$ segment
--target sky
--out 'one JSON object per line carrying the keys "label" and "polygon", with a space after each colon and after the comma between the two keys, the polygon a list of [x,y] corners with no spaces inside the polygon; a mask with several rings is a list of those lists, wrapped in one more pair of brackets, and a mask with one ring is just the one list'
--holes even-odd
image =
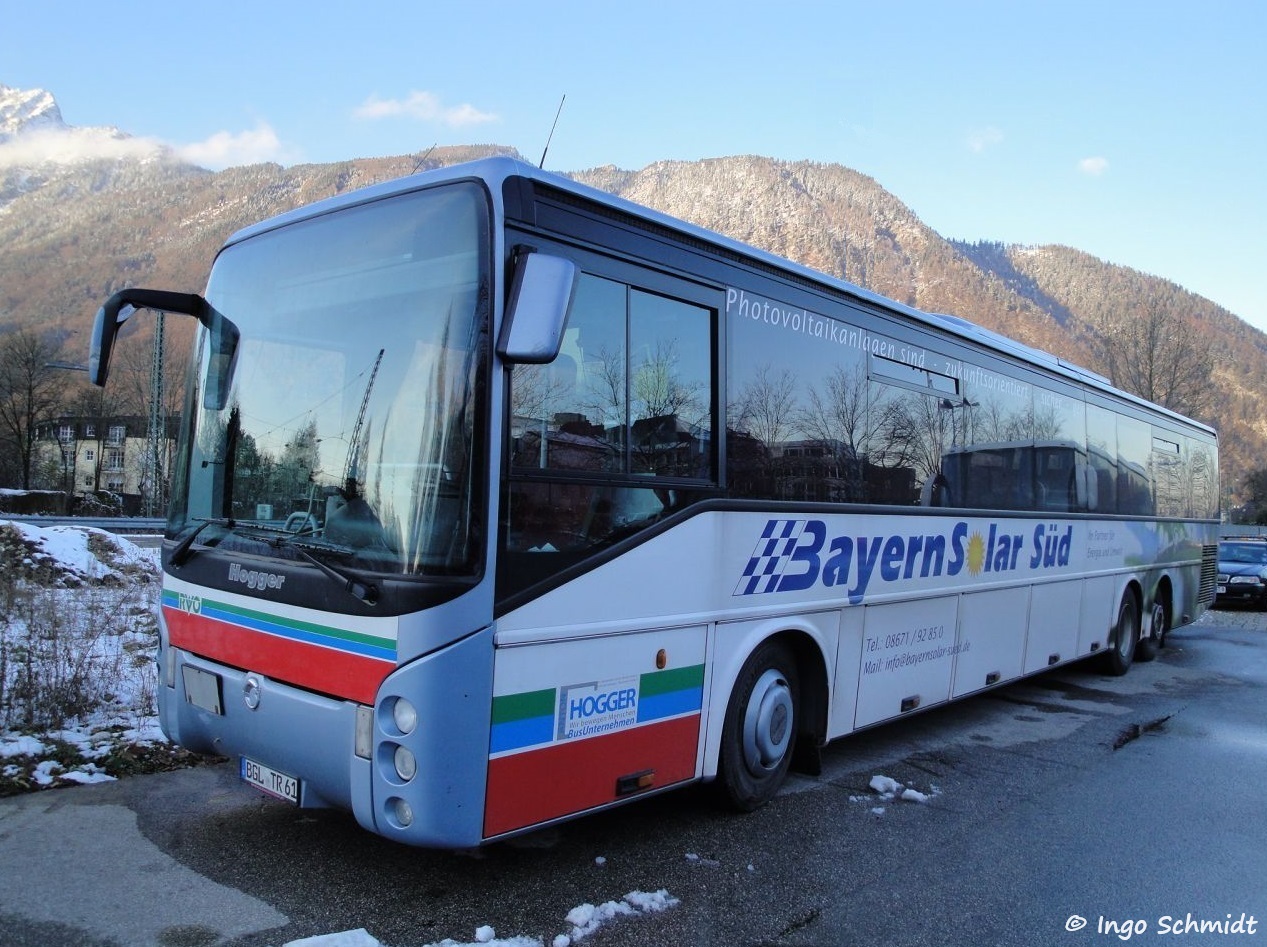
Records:
{"label": "sky", "polygon": [[276,0],[207,4],[0,0],[0,86],[51,91],[69,125],[110,126],[167,144],[206,168],[273,160],[284,165],[423,152],[433,145],[490,143],[512,146],[533,163],[558,171],[748,154],[844,165],[872,177],[944,237],[1031,245],[1062,244],[1181,284],[1267,331],[1267,284],[1257,273],[1266,247],[1267,181],[1260,167],[1267,145],[1266,5],[1258,0],[1132,0],[784,1],[760,4],[748,0],[595,4],[591,0],[375,2],[336,6]]}

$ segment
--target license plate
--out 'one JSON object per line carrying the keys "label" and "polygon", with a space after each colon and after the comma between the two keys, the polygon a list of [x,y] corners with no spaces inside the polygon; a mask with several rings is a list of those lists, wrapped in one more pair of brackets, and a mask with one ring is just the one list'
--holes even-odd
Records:
{"label": "license plate", "polygon": [[240,774],[243,781],[270,795],[297,805],[299,801],[299,780],[292,776],[282,773],[244,756],[240,760]]}
{"label": "license plate", "polygon": [[217,674],[187,665],[181,665],[187,703],[216,715],[223,715],[221,678]]}

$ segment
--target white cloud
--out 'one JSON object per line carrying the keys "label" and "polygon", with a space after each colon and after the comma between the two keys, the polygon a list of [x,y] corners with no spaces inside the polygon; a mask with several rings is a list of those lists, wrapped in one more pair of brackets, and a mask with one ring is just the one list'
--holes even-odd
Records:
{"label": "white cloud", "polygon": [[500,117],[495,114],[481,111],[467,103],[446,107],[435,93],[423,91],[412,91],[405,99],[383,99],[372,95],[353,112],[356,118],[371,120],[400,117],[441,124],[450,127],[462,127],[498,121]]}
{"label": "white cloud", "polygon": [[973,153],[980,153],[991,147],[1000,144],[1004,139],[1004,134],[1000,129],[993,127],[987,127],[970,133],[967,139],[967,146]]}
{"label": "white cloud", "polygon": [[214,170],[219,170],[229,167],[275,161],[281,163],[289,163],[296,159],[283,146],[275,131],[267,123],[259,122],[253,130],[234,133],[226,131],[217,132],[203,141],[175,147],[176,154],[185,161]]}
{"label": "white cloud", "polygon": [[124,136],[116,130],[107,128],[61,128],[26,132],[0,144],[0,167],[32,167],[48,162],[60,164],[73,164],[94,159],[143,159],[155,156],[163,150],[162,144],[152,139]]}
{"label": "white cloud", "polygon": [[1105,157],[1095,156],[1082,159],[1078,165],[1080,171],[1089,176],[1097,177],[1106,173],[1109,167],[1109,162]]}

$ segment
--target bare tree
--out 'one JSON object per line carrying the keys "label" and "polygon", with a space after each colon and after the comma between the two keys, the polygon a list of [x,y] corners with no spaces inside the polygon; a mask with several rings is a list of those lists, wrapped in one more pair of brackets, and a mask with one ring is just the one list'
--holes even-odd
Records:
{"label": "bare tree", "polygon": [[677,416],[689,423],[698,423],[707,416],[708,406],[704,395],[706,387],[705,382],[684,380],[679,369],[679,359],[676,339],[657,339],[653,356],[632,368],[631,391],[632,401],[631,414],[641,418]]}
{"label": "bare tree", "polygon": [[[114,397],[117,413],[145,417],[149,412],[153,395],[153,350],[151,344],[118,345],[113,353],[110,388],[118,392]],[[160,394],[160,411],[164,417],[178,416],[183,408],[185,368],[189,357],[183,346],[178,349],[169,339],[164,346],[163,359],[163,386]]]}
{"label": "bare tree", "polygon": [[578,391],[578,397],[582,399],[582,409],[591,422],[601,425],[612,423],[624,425],[626,416],[625,406],[626,394],[626,363],[623,351],[601,347],[592,358],[587,358],[584,368],[584,382],[583,391]]}
{"label": "bare tree", "polygon": [[1095,324],[1098,336],[1093,342],[1102,370],[1116,386],[1186,415],[1203,415],[1211,407],[1215,393],[1214,372],[1216,357],[1210,334],[1202,332],[1180,313],[1166,305],[1144,305],[1137,309],[1116,312],[1099,318]]}
{"label": "bare tree", "polygon": [[952,412],[943,409],[940,399],[921,394],[903,393],[892,398],[879,410],[877,418],[878,428],[876,442],[881,448],[874,453],[875,462],[888,467],[913,468],[918,483],[940,471],[943,448],[952,441],[950,434],[955,421]]}
{"label": "bare tree", "polygon": [[851,457],[862,457],[873,449],[873,439],[880,428],[878,405],[871,405],[869,401],[870,386],[864,371],[838,367],[825,378],[823,390],[811,386],[808,395],[808,404],[800,413],[800,424],[810,438],[826,444],[840,444]]}
{"label": "bare tree", "polygon": [[771,364],[767,363],[759,367],[753,379],[745,384],[730,408],[731,422],[735,428],[755,437],[767,447],[774,447],[788,439],[794,427],[796,404],[796,378],[792,371],[786,367],[775,376]]}
{"label": "bare tree", "polygon": [[50,339],[29,330],[22,330],[0,339],[0,436],[11,446],[11,452],[17,459],[16,470],[18,485],[23,489],[30,489],[38,425],[54,418],[62,406],[64,381],[59,370],[50,365],[59,358],[61,347]]}

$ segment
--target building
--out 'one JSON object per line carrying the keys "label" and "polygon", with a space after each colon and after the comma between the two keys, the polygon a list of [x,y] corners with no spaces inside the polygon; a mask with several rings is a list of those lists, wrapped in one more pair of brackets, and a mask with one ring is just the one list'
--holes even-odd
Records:
{"label": "building", "polygon": [[165,510],[178,419],[168,418],[164,426],[164,438],[155,451],[150,450],[147,417],[137,415],[102,418],[63,416],[39,425],[36,432],[35,485],[41,488],[61,490],[74,499],[107,492],[119,496],[126,512],[161,515]]}

